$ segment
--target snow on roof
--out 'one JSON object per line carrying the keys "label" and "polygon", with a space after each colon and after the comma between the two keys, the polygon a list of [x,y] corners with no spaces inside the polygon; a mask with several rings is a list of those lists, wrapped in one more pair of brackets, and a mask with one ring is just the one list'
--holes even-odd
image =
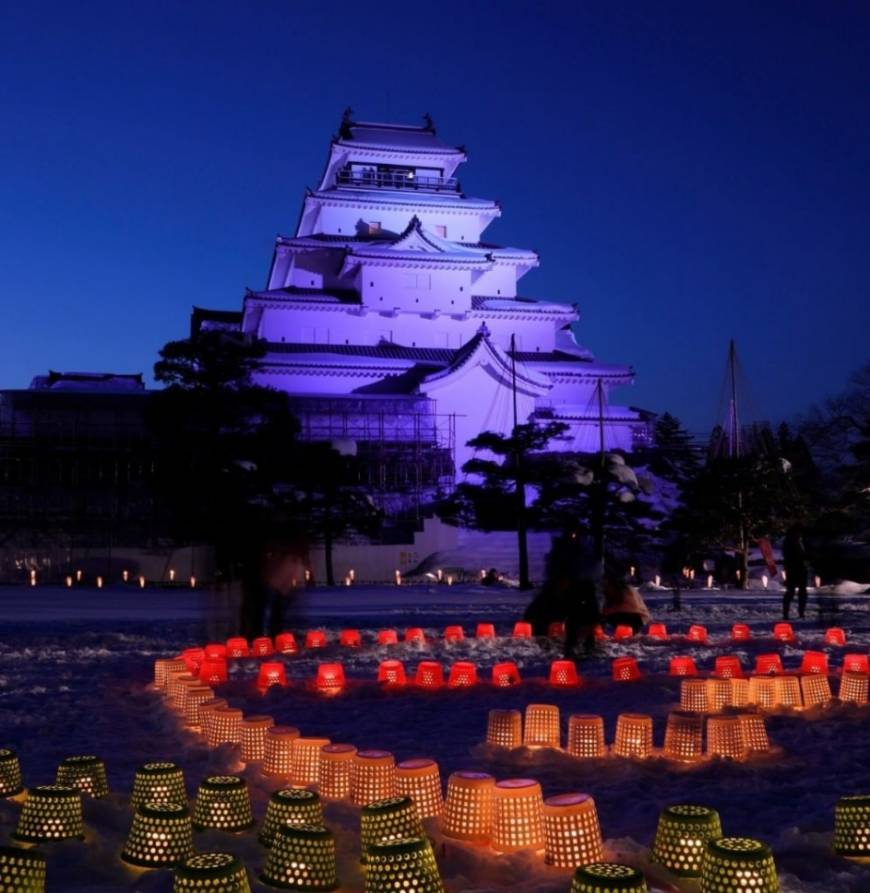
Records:
{"label": "snow on roof", "polygon": [[310,200],[339,202],[343,204],[365,204],[414,206],[429,205],[453,209],[457,208],[492,213],[496,216],[500,215],[499,202],[492,200],[467,196],[458,193],[442,192],[408,191],[404,192],[369,189],[345,189],[339,186],[326,189],[318,189],[306,197],[306,201]]}
{"label": "snow on roof", "polygon": [[417,151],[429,153],[457,155],[464,155],[463,149],[445,144],[438,138],[434,127],[370,122],[348,122],[342,128],[342,132],[337,142],[342,144],[370,146],[376,148],[380,148]]}
{"label": "snow on roof", "polygon": [[145,391],[145,386],[142,373],[124,374],[93,372],[61,372],[49,371],[48,375],[40,375],[33,378],[29,390],[73,391],[78,392],[118,392]]}

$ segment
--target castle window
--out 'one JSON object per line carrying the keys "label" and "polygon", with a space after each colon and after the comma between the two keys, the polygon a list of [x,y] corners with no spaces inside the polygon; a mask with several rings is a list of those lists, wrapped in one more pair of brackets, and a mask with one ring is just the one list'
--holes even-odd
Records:
{"label": "castle window", "polygon": [[435,235],[446,240],[447,236],[447,229],[446,225],[433,225],[432,229]]}

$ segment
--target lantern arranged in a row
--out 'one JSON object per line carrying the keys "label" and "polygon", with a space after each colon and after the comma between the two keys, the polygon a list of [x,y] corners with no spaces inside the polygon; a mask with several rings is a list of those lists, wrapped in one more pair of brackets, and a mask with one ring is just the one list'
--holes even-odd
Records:
{"label": "lantern arranged in a row", "polygon": [[365,877],[365,893],[445,893],[431,845],[424,836],[384,841],[374,844],[368,849]]}
{"label": "lantern arranged in a row", "polygon": [[443,798],[439,766],[434,760],[427,758],[415,758],[398,763],[395,772],[395,782],[398,795],[410,798],[413,802],[420,818],[432,818],[440,816],[443,809]]}
{"label": "lantern arranged in a row", "polygon": [[269,852],[260,879],[268,885],[288,889],[304,890],[313,893],[332,891],[338,887],[336,869],[335,842],[332,831],[319,824],[280,825]]}
{"label": "lantern arranged in a row", "polygon": [[560,712],[558,706],[545,704],[530,704],[526,706],[523,731],[523,742],[526,747],[544,747],[559,748],[561,744],[560,727]]}
{"label": "lantern arranged in a row", "polygon": [[193,809],[192,819],[193,827],[198,830],[213,829],[236,832],[248,829],[254,824],[249,793],[244,779],[236,776],[210,776],[200,783]]}
{"label": "lantern arranged in a row", "polygon": [[489,842],[492,832],[495,778],[487,773],[468,771],[460,771],[450,774],[447,785],[447,793],[441,820],[441,831],[447,837],[470,842]]}
{"label": "lantern arranged in a row", "polygon": [[182,769],[172,762],[152,762],[141,765],[136,771],[129,805],[135,809],[147,801],[163,801],[187,804],[187,793]]}
{"label": "lantern arranged in a row", "polygon": [[870,796],[866,795],[841,797],[836,804],[833,841],[834,852],[847,857],[864,858],[870,857]]}
{"label": "lantern arranged in a row", "polygon": [[667,807],[660,815],[652,849],[652,858],[675,875],[682,877],[700,877],[707,843],[711,840],[722,836],[721,822],[717,811],[704,806],[692,804],[681,804]]}
{"label": "lantern arranged in a row", "polygon": [[258,838],[264,846],[271,847],[280,827],[292,824],[318,825],[322,823],[322,805],[317,793],[299,788],[290,788],[273,792],[269,800],[265,817]]}
{"label": "lantern arranged in a row", "polygon": [[106,796],[109,792],[105,765],[103,761],[94,755],[70,756],[63,760],[57,770],[55,783],[60,786],[69,787],[95,798]]}
{"label": "lantern arranged in a row", "polygon": [[493,791],[493,826],[491,844],[499,852],[512,852],[523,849],[544,849],[543,797],[540,785],[536,780],[524,778],[501,780],[495,784]]}
{"label": "lantern arranged in a row", "polygon": [[383,841],[403,839],[409,837],[423,837],[424,833],[420,817],[411,798],[404,796],[394,796],[372,802],[362,807],[360,815],[360,837],[363,861],[367,861],[368,851],[373,844]]}
{"label": "lantern arranged in a row", "polygon": [[642,873],[633,867],[617,863],[597,862],[577,868],[572,879],[570,893],[637,893],[648,893],[648,888]]}
{"label": "lantern arranged in a row", "polygon": [[262,769],[264,775],[292,777],[293,742],[301,736],[298,728],[286,726],[273,726],[265,731],[264,754]]}
{"label": "lantern arranged in a row", "polygon": [[545,864],[563,868],[574,867],[600,861],[603,857],[603,842],[594,799],[588,795],[581,793],[567,793],[548,798],[544,801],[543,812],[545,839]]}
{"label": "lantern arranged in a row", "polygon": [[0,846],[0,890],[10,893],[41,893],[45,890],[46,870],[46,860],[44,855],[37,850],[6,846]]}
{"label": "lantern arranged in a row", "polygon": [[702,861],[699,893],[743,893],[750,890],[754,893],[779,893],[779,883],[773,858],[770,849],[762,842],[748,838],[736,837],[720,837],[707,843]]}
{"label": "lantern arranged in a row", "polygon": [[349,799],[351,792],[352,770],[357,749],[354,745],[338,743],[325,745],[321,750],[320,763],[320,775],[319,792],[323,798],[333,800]]}
{"label": "lantern arranged in a row", "polygon": [[492,746],[513,749],[520,747],[522,743],[522,717],[520,711],[509,709],[494,709],[489,711],[488,716],[486,742]]}
{"label": "lantern arranged in a row", "polygon": [[12,836],[16,840],[28,843],[74,839],[83,839],[84,829],[81,793],[71,788],[55,785],[44,785],[30,789],[20,814],[16,829]]}
{"label": "lantern arranged in a row", "polygon": [[14,750],[7,748],[0,748],[0,798],[10,798],[18,796],[23,790],[23,781],[19,758]]}
{"label": "lantern arranged in a row", "polygon": [[353,757],[351,776],[351,799],[354,804],[364,806],[372,802],[396,795],[395,759],[392,753],[380,750],[365,750],[356,752]]}
{"label": "lantern arranged in a row", "polygon": [[269,715],[255,715],[244,717],[241,723],[241,759],[245,762],[252,762],[263,761],[265,757],[266,736],[269,729],[274,727],[274,718]]}
{"label": "lantern arranged in a row", "polygon": [[145,868],[165,868],[177,865],[194,854],[190,813],[186,805],[165,801],[149,801],[140,805],[135,812],[130,832],[121,855],[122,860],[132,865]]}
{"label": "lantern arranged in a row", "polygon": [[187,858],[175,869],[173,893],[233,893],[251,893],[247,872],[243,864],[234,856],[228,853],[201,853]]}
{"label": "lantern arranged in a row", "polygon": [[300,786],[318,784],[320,777],[321,755],[322,748],[332,743],[329,738],[299,737],[294,739],[291,764],[291,773],[294,783]]}

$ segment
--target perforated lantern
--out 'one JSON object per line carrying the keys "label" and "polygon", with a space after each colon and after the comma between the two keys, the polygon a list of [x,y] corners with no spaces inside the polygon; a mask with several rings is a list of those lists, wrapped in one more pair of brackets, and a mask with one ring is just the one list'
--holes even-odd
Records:
{"label": "perforated lantern", "polygon": [[795,642],[795,636],[793,628],[791,624],[786,622],[775,623],[773,630],[773,637],[778,641],[789,643]]}
{"label": "perforated lantern", "polygon": [[266,885],[308,893],[334,891],[338,885],[336,871],[335,840],[331,831],[320,824],[282,825],[278,830],[260,876]]}
{"label": "perforated lantern", "polygon": [[749,751],[758,753],[770,751],[770,744],[763,716],[751,713],[745,713],[738,716],[745,747]]}
{"label": "perforated lantern", "polygon": [[292,776],[294,784],[302,786],[309,785],[319,784],[321,759],[321,749],[331,743],[330,739],[321,737],[300,737],[295,739],[293,747],[292,766]]}
{"label": "perforated lantern", "polygon": [[23,782],[19,759],[15,751],[9,748],[0,748],[0,798],[10,798],[18,796],[23,791]]}
{"label": "perforated lantern", "polygon": [[226,659],[220,658],[209,658],[207,655],[200,666],[199,677],[201,683],[209,685],[215,685],[227,682],[228,678],[228,671]]}
{"label": "perforated lantern", "polygon": [[173,893],[251,893],[247,872],[244,866],[236,857],[229,853],[202,853],[187,858],[176,868],[173,889]]}
{"label": "perforated lantern", "polygon": [[703,751],[702,747],[703,737],[703,717],[698,714],[681,711],[673,711],[668,716],[666,727],[664,743],[664,754],[666,758],[681,762],[695,762],[701,758]]}
{"label": "perforated lantern", "polygon": [[712,716],[707,719],[707,755],[711,757],[719,757],[739,760],[744,758],[746,750],[742,730],[738,716],[734,715]]}
{"label": "perforated lantern", "polygon": [[708,640],[708,633],[706,627],[702,625],[690,625],[687,635],[688,640],[692,642],[706,644]]}
{"label": "perforated lantern", "polygon": [[734,624],[731,629],[731,638],[732,642],[739,642],[751,640],[751,631],[749,626],[745,624]]}
{"label": "perforated lantern", "polygon": [[313,824],[318,825],[322,823],[322,804],[317,793],[300,788],[288,788],[273,792],[270,797],[261,829],[258,835],[259,842],[267,847],[271,847],[281,826],[293,824]]}
{"label": "perforated lantern", "polygon": [[803,703],[806,708],[823,705],[828,703],[832,700],[832,695],[829,681],[827,676],[816,674],[802,676],[800,680]]}
{"label": "perforated lantern", "polygon": [[227,656],[227,648],[225,644],[217,643],[210,643],[205,646],[204,655],[206,660],[224,660]]}
{"label": "perforated lantern", "polygon": [[475,636],[479,639],[492,639],[496,638],[495,626],[491,623],[477,623]]}
{"label": "perforated lantern", "polygon": [[823,652],[813,651],[805,651],[803,655],[799,671],[802,674],[818,673],[827,675],[829,671],[827,655]]}
{"label": "perforated lantern", "polygon": [[736,707],[745,707],[749,705],[749,680],[744,678],[733,678],[730,680],[731,688],[731,696],[729,706]]}
{"label": "perforated lantern", "polygon": [[338,663],[323,663],[318,665],[315,683],[316,690],[321,694],[326,695],[337,695],[344,689],[346,682],[344,670],[342,664]]}
{"label": "perforated lantern", "polygon": [[525,711],[523,741],[524,745],[528,747],[546,747],[559,748],[561,743],[560,734],[560,714],[559,707],[555,705],[539,704],[528,704]]}
{"label": "perforated lantern", "polygon": [[519,670],[514,662],[501,662],[494,665],[492,671],[492,684],[497,687],[509,687],[520,684],[521,680]]}
{"label": "perforated lantern", "polygon": [[669,675],[674,676],[697,676],[698,672],[693,658],[686,656],[679,656],[671,658],[669,665]]}
{"label": "perforated lantern", "polygon": [[233,637],[228,639],[226,643],[227,651],[227,657],[232,659],[245,658],[250,657],[250,651],[247,640],[243,637]]}
{"label": "perforated lantern", "polygon": [[228,705],[226,700],[222,698],[214,698],[199,703],[198,712],[198,722],[202,735],[207,739],[208,737],[213,715],[216,710],[226,708]]}
{"label": "perforated lantern", "polygon": [[497,782],[494,789],[493,810],[493,828],[491,844],[498,852],[512,852],[523,849],[544,849],[543,799],[540,784],[533,779],[515,778]]}
{"label": "perforated lantern", "polygon": [[570,893],[649,893],[643,874],[639,870],[623,864],[606,862],[597,862],[576,868],[571,884]]}
{"label": "perforated lantern", "polygon": [[65,758],[57,769],[55,783],[56,785],[75,789],[94,798],[101,798],[109,793],[105,763],[99,758],[92,755],[79,755]]}
{"label": "perforated lantern", "polygon": [[596,715],[573,714],[569,717],[567,745],[567,752],[571,755],[578,758],[599,758],[605,756],[606,750],[603,717]]}
{"label": "perforated lantern", "polygon": [[396,795],[395,768],[395,760],[393,754],[380,750],[363,750],[357,752],[353,757],[351,780],[351,801],[357,805],[363,806],[372,802]]}
{"label": "perforated lantern", "polygon": [[351,783],[353,763],[353,759],[357,751],[356,747],[350,744],[339,743],[324,746],[321,750],[320,777],[319,792],[323,798],[333,800],[340,800],[349,798],[351,791]]}
{"label": "perforated lantern", "polygon": [[274,726],[266,730],[264,748],[264,758],[262,770],[265,775],[291,777],[292,771],[293,743],[300,735],[298,728],[286,726]]}
{"label": "perforated lantern", "polygon": [[444,887],[440,877],[431,844],[424,837],[411,837],[399,840],[387,841],[375,844],[369,848],[365,877],[365,893],[444,893]]}
{"label": "perforated lantern", "polygon": [[214,698],[214,692],[211,687],[201,684],[189,686],[184,690],[184,706],[183,713],[185,724],[195,730],[199,730],[199,709],[200,705]]}
{"label": "perforated lantern", "polygon": [[263,692],[272,686],[286,687],[288,684],[286,673],[286,669],[283,663],[266,661],[260,664],[257,682],[257,688]]}
{"label": "perforated lantern", "polygon": [[395,772],[397,795],[408,797],[412,800],[420,818],[440,817],[443,807],[443,798],[439,766],[434,760],[427,758],[415,758],[398,763]]}
{"label": "perforated lantern", "polygon": [[419,627],[415,627],[406,629],[404,635],[404,641],[408,643],[417,642],[415,643],[425,644],[426,639],[423,629]]}
{"label": "perforated lantern", "polygon": [[614,630],[613,637],[614,641],[623,641],[632,638],[634,632],[631,626],[625,625],[617,625]]}
{"label": "perforated lantern", "polygon": [[683,711],[701,713],[707,712],[709,708],[707,681],[703,679],[690,679],[685,679],[681,682],[680,697],[680,706]]}
{"label": "perforated lantern", "polygon": [[512,635],[515,638],[531,638],[533,634],[531,623],[520,621],[514,624]]}
{"label": "perforated lantern", "polygon": [[123,861],[136,866],[146,868],[165,868],[177,865],[194,854],[191,820],[187,805],[165,801],[148,801],[137,807],[127,840],[121,855]]}
{"label": "perforated lantern", "polygon": [[652,716],[632,713],[622,713],[617,718],[616,732],[614,744],[614,753],[619,757],[645,759],[651,755],[652,748],[653,726]]}
{"label": "perforated lantern", "polygon": [[84,837],[84,831],[81,794],[77,790],[56,785],[37,786],[30,789],[19,816],[16,829],[12,836],[15,840],[34,843]]}
{"label": "perforated lantern", "polygon": [[708,841],[723,836],[719,814],[709,807],[692,804],[681,804],[667,807],[661,812],[651,853],[652,859],[679,877],[700,877],[703,858]]}
{"label": "perforated lantern", "polygon": [[249,793],[244,778],[228,775],[209,776],[200,783],[193,809],[192,820],[195,830],[214,829],[233,832],[245,831],[254,824]]}
{"label": "perforated lantern", "polygon": [[304,643],[304,647],[307,649],[321,648],[327,646],[327,638],[325,632],[321,630],[311,630],[306,633]]}
{"label": "perforated lantern", "polygon": [[181,710],[183,707],[183,700],[182,693],[185,687],[189,685],[196,685],[200,684],[198,679],[190,673],[185,672],[183,673],[171,673],[167,678],[167,685],[166,689],[167,699],[170,707],[176,710]]}
{"label": "perforated lantern", "polygon": [[420,688],[431,690],[436,690],[442,688],[444,683],[443,669],[439,663],[432,661],[421,661],[417,668],[415,676],[415,685]]}
{"label": "perforated lantern", "polygon": [[853,654],[845,655],[843,661],[843,672],[853,673],[870,674],[870,662],[867,655],[863,654]]}
{"label": "perforated lantern", "polygon": [[739,656],[733,655],[723,655],[715,657],[714,666],[714,676],[724,679],[739,678],[743,675],[742,667]]}
{"label": "perforated lantern", "polygon": [[707,684],[707,690],[708,708],[709,712],[719,712],[730,705],[732,692],[732,679],[720,679],[714,677],[706,680]]}
{"label": "perforated lantern", "polygon": [[386,646],[398,644],[398,632],[394,629],[386,629],[378,632],[377,637],[377,644],[380,646]]}
{"label": "perforated lantern", "polygon": [[616,681],[634,681],[640,679],[641,673],[635,658],[631,657],[621,657],[613,660],[612,665],[612,678]]}
{"label": "perforated lantern", "polygon": [[206,730],[206,743],[211,747],[216,747],[222,744],[241,744],[241,726],[244,712],[240,709],[227,706],[214,709],[210,714]]}
{"label": "perforated lantern", "polygon": [[789,675],[776,677],[777,693],[777,700],[778,706],[796,709],[801,709],[803,705],[801,694],[800,683],[798,677]]}
{"label": "perforated lantern", "polygon": [[778,702],[779,689],[777,682],[776,677],[764,676],[752,676],[749,681],[749,702],[765,709],[771,709],[777,706]]}
{"label": "perforated lantern", "polygon": [[405,668],[401,661],[392,659],[383,661],[379,664],[377,677],[377,681],[384,686],[388,688],[400,688],[405,686],[407,682]]}
{"label": "perforated lantern", "polygon": [[549,674],[549,684],[558,687],[574,687],[579,685],[580,681],[575,662],[568,660],[556,660],[551,663]]}
{"label": "perforated lantern", "polygon": [[870,858],[870,795],[840,797],[835,807],[833,850],[841,856]]}
{"label": "perforated lantern", "polygon": [[155,660],[154,665],[154,683],[157,688],[161,690],[165,689],[167,685],[168,677],[171,673],[176,673],[189,672],[187,664],[181,657],[176,658],[163,658]]}
{"label": "perforated lantern", "polygon": [[486,773],[466,771],[459,771],[451,774],[448,780],[444,810],[441,817],[441,830],[444,836],[465,841],[486,842],[491,838],[493,815],[493,802],[495,782],[494,777]]}
{"label": "perforated lantern", "polygon": [[269,656],[273,654],[275,650],[271,637],[256,637],[251,644],[251,652],[252,656],[259,657]]}
{"label": "perforated lantern", "polygon": [[369,847],[378,842],[401,839],[408,837],[424,837],[424,832],[420,818],[412,800],[406,796],[394,796],[370,803],[362,807],[360,815],[360,840],[363,859],[367,856]]}
{"label": "perforated lantern", "polygon": [[779,884],[773,858],[769,848],[761,842],[747,838],[721,837],[707,843],[702,863],[699,893],[779,893]]}
{"label": "perforated lantern", "polygon": [[846,642],[846,635],[844,630],[840,628],[830,628],[826,630],[824,638],[825,643],[834,646],[845,646]]}
{"label": "perforated lantern", "polygon": [[290,654],[298,652],[298,648],[294,634],[289,632],[281,632],[275,638],[275,648],[276,652],[284,654]]}
{"label": "perforated lantern", "polygon": [[603,858],[603,844],[595,802],[591,796],[581,793],[567,793],[548,798],[544,801],[543,812],[545,835],[545,864],[563,868],[571,868],[599,861]]}
{"label": "perforated lantern", "polygon": [[838,696],[841,701],[862,705],[868,703],[868,675],[860,673],[843,672],[841,678]]}
{"label": "perforated lantern", "polygon": [[757,675],[780,675],[783,671],[782,661],[779,654],[763,654],[757,656],[755,671]]}
{"label": "perforated lantern", "polygon": [[558,639],[564,638],[565,632],[565,623],[562,621],[556,621],[549,624],[548,629],[548,637]]}
{"label": "perforated lantern", "polygon": [[666,625],[659,623],[649,624],[647,635],[651,638],[662,640],[667,639],[668,635]]}
{"label": "perforated lantern", "polygon": [[465,661],[457,661],[451,666],[447,684],[448,688],[465,688],[474,686],[478,683],[477,670],[475,664]]}
{"label": "perforated lantern", "polygon": [[199,648],[189,648],[182,651],[181,658],[185,662],[188,672],[197,677],[201,664],[205,657],[205,653],[203,649]]}
{"label": "perforated lantern", "polygon": [[44,893],[46,874],[46,860],[44,855],[37,850],[6,846],[0,846],[0,889],[6,893]]}
{"label": "perforated lantern", "polygon": [[491,709],[488,714],[486,742],[493,746],[511,749],[519,747],[522,743],[522,718],[519,710],[503,709]]}
{"label": "perforated lantern", "polygon": [[464,639],[464,632],[462,627],[457,625],[447,626],[444,631],[443,637],[445,642],[460,641]]}
{"label": "perforated lantern", "polygon": [[345,629],[340,632],[339,637],[339,645],[345,647],[360,647],[362,644],[361,636],[359,631],[355,629]]}
{"label": "perforated lantern", "polygon": [[153,801],[178,803],[183,805],[187,805],[187,795],[182,768],[171,762],[148,762],[136,769],[130,801],[131,807],[135,809],[144,803]]}

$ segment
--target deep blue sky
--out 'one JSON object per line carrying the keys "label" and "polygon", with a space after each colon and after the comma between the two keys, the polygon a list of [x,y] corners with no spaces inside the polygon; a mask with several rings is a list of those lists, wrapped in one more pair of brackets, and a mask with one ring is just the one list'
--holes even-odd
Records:
{"label": "deep blue sky", "polygon": [[191,304],[238,309],[244,286],[263,286],[275,233],[295,226],[304,186],[315,183],[343,108],[351,104],[359,119],[415,121],[428,110],[445,139],[468,146],[471,159],[461,173],[468,193],[502,199],[505,214],[486,234],[491,240],[539,249],[543,265],[521,283],[526,296],[579,302],[583,315],[579,336],[601,359],[634,363],[638,384],[621,395],[630,403],[679,414],[694,431],[708,428],[715,418],[728,338],[737,337],[760,416],[779,419],[842,387],[849,372],[870,359],[870,5],[864,3],[482,2],[451,4],[304,2],[26,2],[7,0],[0,10],[0,387],[23,386],[45,369],[150,371],[159,345],[186,333]]}

